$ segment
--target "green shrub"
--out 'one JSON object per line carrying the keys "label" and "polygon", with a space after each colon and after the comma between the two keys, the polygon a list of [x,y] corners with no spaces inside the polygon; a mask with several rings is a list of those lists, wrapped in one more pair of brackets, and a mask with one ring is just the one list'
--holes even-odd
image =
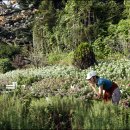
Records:
{"label": "green shrub", "polygon": [[74,55],[73,64],[77,67],[81,69],[85,69],[95,64],[96,62],[95,55],[92,49],[91,45],[85,42],[86,43],[81,43],[77,48],[74,53]]}
{"label": "green shrub", "polygon": [[55,51],[57,52],[52,52],[48,54],[48,63],[51,64],[56,64],[60,63],[60,61],[66,57],[66,54],[62,52],[59,52]]}
{"label": "green shrub", "polygon": [[35,82],[39,81],[41,78],[41,77],[36,76],[32,76],[28,77],[22,76],[20,75],[18,78],[18,82],[17,80],[18,84],[23,85],[23,84],[26,85],[30,85]]}
{"label": "green shrub", "polygon": [[[120,20],[120,22],[119,23],[115,25],[116,24],[110,24],[108,28],[108,36],[102,37],[102,36],[98,38],[94,41],[93,46],[94,52],[97,58],[100,59],[104,59],[109,57],[114,58],[114,56],[116,60],[117,54],[120,58],[121,57],[124,55],[128,57],[129,57],[130,46],[129,43],[129,36],[130,20],[128,19],[124,20]],[[110,56],[111,54],[112,56],[112,57]]]}
{"label": "green shrub", "polygon": [[3,58],[5,59],[0,59],[0,73],[6,73],[8,71],[12,70],[13,68],[11,63],[9,59],[7,58]]}
{"label": "green shrub", "polygon": [[67,65],[72,65],[74,53],[72,50],[70,53],[66,53],[64,58],[61,60],[60,64]]}
{"label": "green shrub", "polygon": [[20,48],[17,46],[13,46],[2,44],[0,46],[1,50],[0,48],[0,58],[11,58],[15,55],[20,53]]}
{"label": "green shrub", "polygon": [[105,38],[98,37],[100,38],[96,39],[92,46],[93,46],[93,48],[95,55],[97,59],[104,59],[110,55],[112,50],[109,45],[110,43],[113,44],[114,40],[113,41],[110,37],[106,39],[109,40],[109,43],[105,43],[107,42],[103,39]]}

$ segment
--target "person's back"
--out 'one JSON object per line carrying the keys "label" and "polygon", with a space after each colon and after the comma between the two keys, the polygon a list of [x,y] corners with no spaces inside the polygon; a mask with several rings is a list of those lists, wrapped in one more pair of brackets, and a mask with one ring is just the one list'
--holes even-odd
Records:
{"label": "person's back", "polygon": [[106,90],[110,89],[112,85],[112,81],[104,78],[100,78],[100,76],[97,80],[97,86],[100,87],[98,86],[103,86],[103,89]]}

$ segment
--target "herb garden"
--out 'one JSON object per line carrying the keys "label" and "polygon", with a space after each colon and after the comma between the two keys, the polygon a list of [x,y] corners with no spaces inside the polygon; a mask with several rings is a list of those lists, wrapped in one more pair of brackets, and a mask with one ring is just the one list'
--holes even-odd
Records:
{"label": "herb garden", "polygon": [[[71,66],[49,66],[41,68],[35,69],[34,68],[30,69],[12,71],[5,74],[1,74],[0,76],[1,90],[7,84],[9,84],[13,81],[17,81],[18,85],[17,89],[11,92],[1,94],[0,99],[1,116],[0,119],[0,128],[3,129],[11,128],[12,129],[74,129],[119,129],[130,128],[129,122],[130,118],[130,84],[129,80],[130,76],[130,61],[122,59],[123,60],[110,62],[101,62],[98,66],[94,66],[84,70],[77,69]],[[99,100],[100,101],[93,100],[93,94],[85,78],[87,72],[91,69],[95,69],[100,76],[104,77],[104,76],[115,81],[119,84],[120,89],[122,93],[122,98],[119,106],[115,106],[110,103],[104,105],[104,102]],[[20,87],[23,84],[27,86],[24,88]]]}

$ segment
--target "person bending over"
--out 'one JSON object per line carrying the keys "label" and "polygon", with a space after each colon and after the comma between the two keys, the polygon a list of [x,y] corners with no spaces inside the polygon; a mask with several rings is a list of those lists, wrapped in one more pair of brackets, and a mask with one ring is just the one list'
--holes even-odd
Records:
{"label": "person bending over", "polygon": [[[88,80],[91,85],[91,87],[96,94],[98,98],[102,99],[106,102],[110,101],[111,100],[113,104],[119,104],[120,99],[121,97],[121,93],[117,84],[114,82],[108,79],[99,77],[96,72],[97,71],[90,71],[87,75],[86,79]],[[98,87],[98,91],[97,92],[96,87]]]}

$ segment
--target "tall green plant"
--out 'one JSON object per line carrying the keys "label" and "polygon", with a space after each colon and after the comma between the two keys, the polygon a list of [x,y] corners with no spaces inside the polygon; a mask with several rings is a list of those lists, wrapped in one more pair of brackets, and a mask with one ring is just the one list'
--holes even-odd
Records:
{"label": "tall green plant", "polygon": [[73,50],[82,42],[86,41],[86,40],[90,42],[95,38],[95,32],[93,28],[94,25],[93,24],[95,21],[95,16],[92,10],[91,11],[92,2],[80,1],[70,0],[66,5],[63,11],[59,12],[58,13],[58,19],[57,24],[55,30],[54,36],[58,45],[58,47],[62,50],[66,49],[69,50]]}
{"label": "tall green plant", "polygon": [[73,61],[74,59],[73,63],[74,65],[81,69],[85,69],[95,64],[96,62],[95,55],[90,44],[86,43],[81,43],[77,48],[74,53],[74,57]]}
{"label": "tall green plant", "polygon": [[54,25],[55,25],[55,12],[52,1],[42,1],[41,5],[39,7],[39,11],[36,15],[35,22],[35,24],[33,28],[33,37],[34,51],[39,52],[43,52],[41,53],[45,54],[49,52],[51,48],[51,44],[50,40],[52,36],[51,35],[52,30]]}

